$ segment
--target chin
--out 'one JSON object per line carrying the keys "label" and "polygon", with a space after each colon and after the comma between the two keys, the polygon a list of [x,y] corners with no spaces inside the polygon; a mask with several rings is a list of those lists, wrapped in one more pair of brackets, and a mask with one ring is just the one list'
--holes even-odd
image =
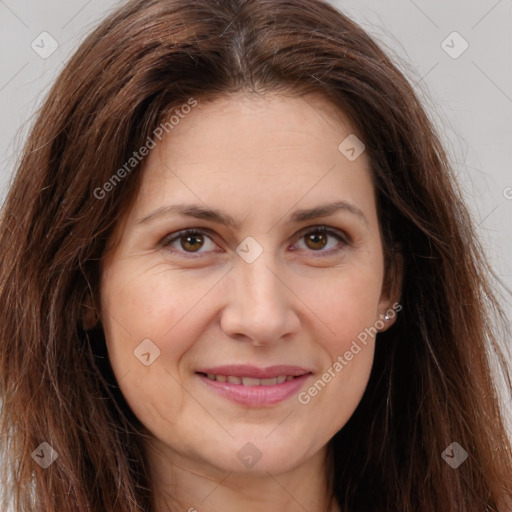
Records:
{"label": "chin", "polygon": [[313,440],[309,443],[304,443],[304,438],[300,439],[291,438],[284,435],[269,435],[270,431],[266,428],[261,430],[251,429],[251,433],[240,434],[224,444],[216,443],[214,451],[208,454],[202,453],[202,457],[208,460],[211,465],[223,471],[256,476],[268,476],[268,473],[275,474],[281,474],[292,470],[297,467],[320,451],[323,446],[313,446]]}

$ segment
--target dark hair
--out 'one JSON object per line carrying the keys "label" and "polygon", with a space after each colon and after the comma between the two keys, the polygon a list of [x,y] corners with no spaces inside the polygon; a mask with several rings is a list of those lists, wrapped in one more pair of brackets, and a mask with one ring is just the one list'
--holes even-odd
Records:
{"label": "dark hair", "polygon": [[[108,16],[77,50],[56,81],[38,115],[23,152],[17,174],[2,209],[0,239],[0,387],[3,402],[0,429],[4,465],[2,486],[14,500],[15,511],[137,512],[152,510],[153,502],[141,440],[141,426],[122,397],[108,361],[102,327],[86,330],[82,322],[87,303],[99,309],[99,264],[114,228],[137,194],[144,165],[138,162],[99,200],[98,191],[173,112],[192,98],[200,102],[242,91],[263,94],[270,91],[293,95],[320,94],[347,115],[366,147],[376,189],[389,285],[398,252],[403,262],[402,312],[392,330],[379,334],[373,368],[365,394],[349,422],[330,440],[333,468],[331,476],[336,497],[345,511],[503,511],[512,505],[512,457],[491,368],[495,364],[511,390],[510,374],[500,348],[502,313],[491,285],[493,275],[487,264],[438,137],[408,81],[364,30],[324,1],[309,0],[133,0]],[[440,455],[455,440],[470,454],[468,460],[454,471]],[[48,469],[43,470],[30,455],[44,441],[60,455]]]}

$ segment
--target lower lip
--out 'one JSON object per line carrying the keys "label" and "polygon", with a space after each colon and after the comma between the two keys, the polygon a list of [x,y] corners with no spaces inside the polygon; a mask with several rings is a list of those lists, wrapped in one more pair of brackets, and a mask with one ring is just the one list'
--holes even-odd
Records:
{"label": "lower lip", "polygon": [[264,386],[246,386],[241,384],[225,383],[212,380],[202,375],[198,375],[205,384],[218,394],[239,404],[252,407],[264,407],[274,405],[285,400],[291,396],[297,393],[311,374],[306,374],[280,384]]}

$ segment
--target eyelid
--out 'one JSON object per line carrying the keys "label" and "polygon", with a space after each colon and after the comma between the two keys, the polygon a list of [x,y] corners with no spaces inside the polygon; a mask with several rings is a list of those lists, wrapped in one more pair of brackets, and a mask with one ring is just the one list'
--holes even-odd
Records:
{"label": "eyelid", "polygon": [[[192,234],[204,235],[211,239],[214,244],[213,236],[214,232],[208,228],[197,227],[199,228],[188,228],[166,235],[159,243],[160,246],[175,254],[186,255],[185,258],[195,258],[200,256],[204,252],[188,252],[172,248],[171,244],[183,237]],[[310,232],[321,232],[325,234],[337,237],[343,245],[348,246],[352,245],[351,237],[345,232],[339,229],[328,226],[324,224],[317,224],[308,226],[303,228],[296,233],[293,238],[294,244]],[[334,252],[340,251],[332,248],[326,252],[321,250],[317,251],[312,250],[308,251],[315,257],[321,257],[330,255]],[[204,251],[207,253],[211,251]],[[221,252],[219,251],[213,251],[214,252]]]}
{"label": "eyelid", "polygon": [[301,229],[296,233],[295,238],[298,239],[305,235],[307,233],[316,231],[335,235],[348,245],[351,243],[351,239],[349,235],[344,231],[338,228],[336,228],[323,224],[319,224],[315,225],[311,225]]}

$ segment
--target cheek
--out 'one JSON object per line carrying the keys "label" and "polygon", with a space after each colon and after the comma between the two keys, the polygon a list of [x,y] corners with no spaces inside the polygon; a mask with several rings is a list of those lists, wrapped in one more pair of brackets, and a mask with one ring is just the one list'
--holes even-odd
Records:
{"label": "cheek", "polygon": [[166,270],[164,265],[142,268],[121,261],[105,268],[101,282],[103,324],[109,358],[116,378],[129,405],[139,418],[151,418],[156,416],[155,403],[176,414],[169,414],[170,418],[175,417],[183,406],[183,395],[180,382],[188,377],[180,374],[182,356],[191,349],[210,319],[206,314],[205,306],[208,301],[207,296],[213,289],[219,276],[197,273],[193,279],[189,273]]}
{"label": "cheek", "polygon": [[[182,356],[192,346],[191,319],[196,326],[201,316],[194,313],[201,309],[200,302],[205,293],[204,287],[192,286],[185,273],[178,275],[167,273],[158,267],[143,269],[131,267],[121,262],[106,268],[102,276],[102,317],[109,359],[124,398],[134,413],[148,429],[162,421],[162,410],[166,411],[166,421],[173,424],[173,418],[179,418],[186,406],[186,397],[183,393],[178,372],[178,365]],[[174,291],[179,289],[179,295]]]}
{"label": "cheek", "polygon": [[322,347],[325,356],[321,371],[297,397],[299,402],[304,408],[310,419],[312,429],[318,433],[321,439],[329,439],[344,427],[359,405],[367,386],[373,365],[375,342],[375,333],[371,330],[375,317],[376,300],[372,297],[358,296],[358,300],[351,299],[349,295],[344,295],[331,302],[333,308],[325,311],[326,322],[334,332],[323,338]]}
{"label": "cheek", "polygon": [[[104,273],[102,281],[102,311],[106,336],[111,345],[129,344],[134,349],[143,339],[150,338],[160,349],[164,356],[163,343],[165,339],[165,354],[170,350],[177,355],[186,348],[188,337],[181,332],[185,326],[190,327],[189,317],[201,302],[215,283],[214,277],[196,275],[194,279],[186,272],[167,269],[164,265],[143,268],[120,264],[111,267]],[[173,343],[169,343],[168,339],[174,339]]]}
{"label": "cheek", "polygon": [[328,340],[327,350],[333,359],[342,354],[349,349],[353,341],[359,340],[362,341],[370,339],[369,333],[375,333],[373,328],[377,319],[378,296],[369,292],[368,288],[356,286],[352,287],[346,285],[341,292],[337,293],[325,306],[325,321],[330,327],[333,334]]}
{"label": "cheek", "polygon": [[316,293],[311,296],[312,308],[325,328],[323,332],[327,333],[322,339],[322,348],[325,355],[321,372],[311,384],[298,398],[307,410],[318,410],[319,414],[314,415],[315,428],[319,431],[325,431],[325,436],[332,436],[345,425],[357,407],[367,386],[373,363],[376,327],[381,290],[381,278],[378,261],[372,266],[346,268],[328,281],[320,283]]}
{"label": "cheek", "polygon": [[316,315],[319,325],[323,324],[326,335],[323,344],[325,349],[333,360],[350,348],[352,341],[370,339],[369,333],[374,333],[375,322],[379,319],[378,311],[381,294],[382,276],[377,262],[372,266],[362,266],[342,269],[336,274],[316,282],[314,289],[309,285],[310,290],[308,304]]}

